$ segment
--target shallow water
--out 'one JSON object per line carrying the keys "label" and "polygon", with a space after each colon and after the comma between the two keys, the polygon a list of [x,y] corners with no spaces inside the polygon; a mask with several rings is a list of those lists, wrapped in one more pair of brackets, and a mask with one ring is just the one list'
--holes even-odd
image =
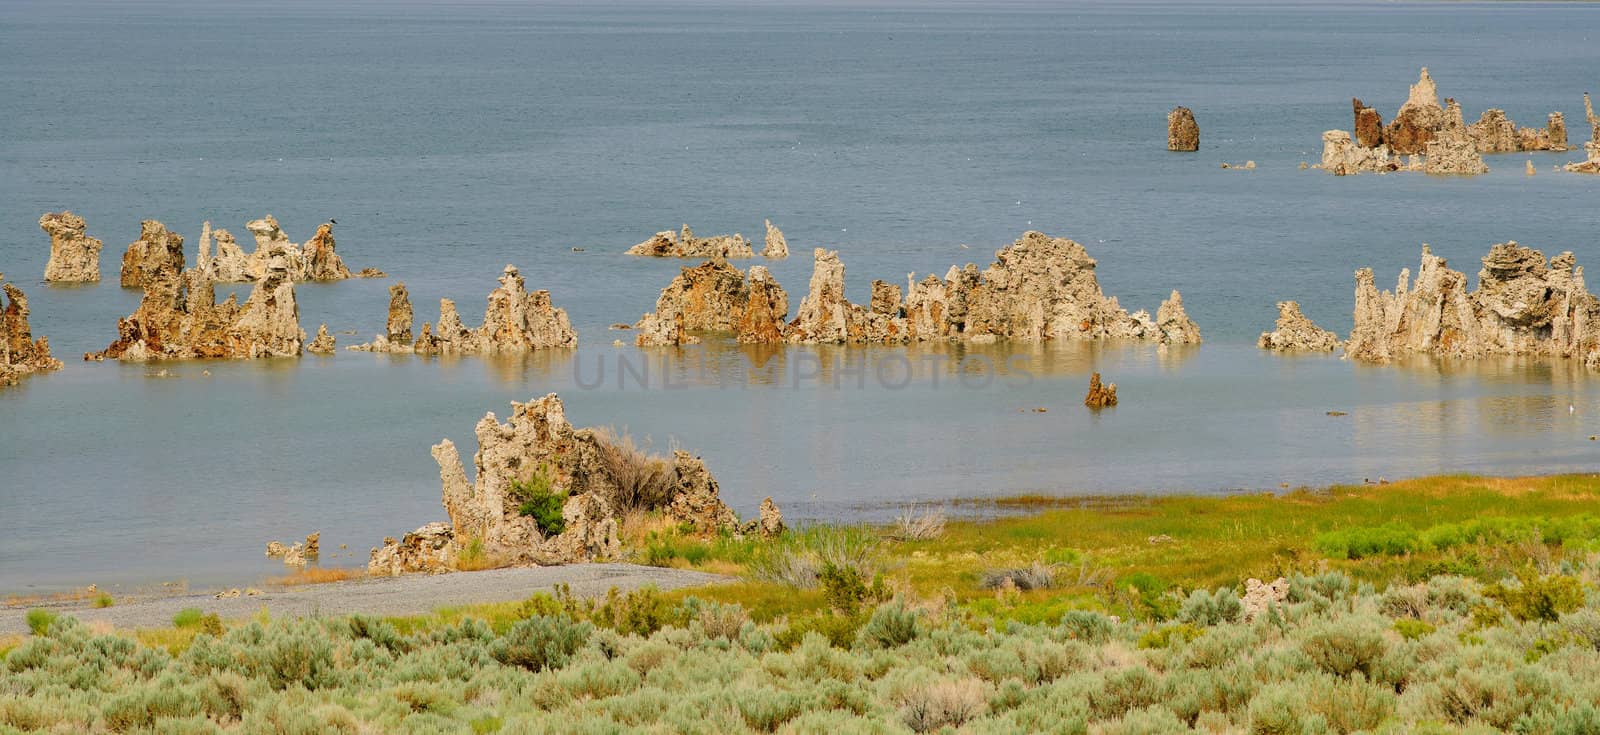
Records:
{"label": "shallow water", "polygon": [[[36,333],[47,335],[68,369],[0,392],[0,593],[184,579],[203,586],[276,572],[259,554],[266,540],[323,531],[324,548],[352,547],[330,563],[361,563],[369,546],[443,515],[429,445],[447,436],[470,452],[474,422],[514,401],[559,391],[577,425],[609,424],[702,453],[741,513],[771,494],[792,518],[840,518],[901,501],[1018,493],[1221,492],[1454,471],[1513,473],[1594,469],[1600,405],[1590,377],[1563,361],[1494,360],[1368,367],[1326,356],[1274,357],[1253,348],[1280,299],[1296,298],[1323,327],[1348,331],[1354,268],[1369,264],[1388,285],[1426,243],[1471,274],[1491,243],[1512,239],[1593,265],[1597,179],[1549,172],[1577,154],[1534,154],[1540,175],[1525,177],[1522,153],[1488,158],[1490,175],[1462,180],[1403,175],[1338,178],[1296,168],[1319,155],[1321,130],[1349,125],[1351,95],[1392,116],[1422,64],[1472,118],[1494,105],[1525,126],[1564,110],[1573,142],[1585,139],[1580,94],[1595,83],[1600,8],[1584,4],[1357,4],[1121,3],[881,5],[550,4],[22,2],[0,5],[0,268],[30,294]],[[701,234],[738,231],[759,239],[763,216],[784,228],[796,257],[771,266],[798,306],[816,245],[840,250],[852,298],[865,300],[870,282],[979,262],[1029,228],[1078,239],[1099,260],[1101,285],[1129,308],[1153,308],[1178,288],[1208,342],[1164,354],[1146,345],[757,351],[716,344],[676,352],[612,348],[608,323],[635,320],[683,263],[622,257],[625,247],[687,220]],[[348,353],[294,360],[157,367],[73,362],[109,342],[138,295],[115,287],[116,265],[143,218],[158,218],[196,243],[201,220],[234,230],[270,211],[298,242],[329,216],[351,268],[378,266],[409,285],[419,322],[436,319],[438,297],[454,298],[471,324],[507,261],[570,312],[583,346],[521,360],[434,360]],[[64,207],[83,215],[105,245],[100,286],[51,288],[38,283],[49,249],[37,216]],[[389,280],[299,287],[303,325],[326,323],[346,345],[382,329]],[[1200,154],[1164,151],[1165,112],[1177,103],[1194,108],[1203,132]],[[1091,369],[1119,384],[1123,405],[1096,415],[1078,405]],[[1251,159],[1255,171],[1219,169]]]}

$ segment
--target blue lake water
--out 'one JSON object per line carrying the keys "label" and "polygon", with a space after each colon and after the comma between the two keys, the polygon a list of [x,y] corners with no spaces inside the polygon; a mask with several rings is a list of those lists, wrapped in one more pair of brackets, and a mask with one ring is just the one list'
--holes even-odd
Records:
{"label": "blue lake water", "polygon": [[[0,394],[0,593],[183,580],[200,585],[246,581],[279,571],[260,555],[264,542],[322,530],[324,548],[351,547],[329,563],[359,563],[378,541],[443,516],[430,445],[447,436],[470,451],[474,422],[514,401],[559,391],[577,425],[611,424],[701,453],[741,513],[771,494],[792,518],[840,518],[902,502],[1017,493],[1227,492],[1454,471],[1513,473],[1591,470],[1600,465],[1600,391],[1582,369],[1560,361],[1493,360],[1370,367],[1323,356],[1276,357],[1253,347],[1281,299],[1294,298],[1325,328],[1349,330],[1354,268],[1372,265],[1382,286],[1416,263],[1423,241],[1472,275],[1490,244],[1512,239],[1595,266],[1599,179],[1551,172],[1579,154],[1542,154],[1488,158],[1491,174],[1466,180],[1409,175],[1334,177],[1297,165],[1318,160],[1322,130],[1349,127],[1352,95],[1392,117],[1422,65],[1472,119],[1492,105],[1525,126],[1563,110],[1574,144],[1587,138],[1580,94],[1600,90],[1600,6],[1576,3],[1246,3],[1224,2],[909,3],[123,2],[11,0],[0,12],[0,270],[29,293],[34,325],[68,367]],[[841,251],[851,297],[865,301],[870,281],[979,263],[1029,228],[1080,240],[1098,260],[1101,285],[1128,309],[1152,309],[1175,287],[1207,339],[1198,349],[1162,352],[1145,345],[754,351],[718,344],[675,352],[614,348],[607,324],[637,320],[684,262],[626,258],[625,247],[687,221],[701,234],[738,231],[759,240],[764,217],[784,228],[796,257],[770,266],[798,306],[817,246]],[[299,242],[330,216],[347,264],[378,267],[409,286],[420,326],[448,296],[474,325],[503,265],[512,263],[570,313],[581,347],[522,359],[418,359],[350,353],[296,360],[161,366],[80,363],[78,354],[106,346],[139,295],[115,286],[119,256],[149,217],[185,234],[192,258],[202,220],[233,230],[268,212]],[[382,329],[390,280],[299,287],[305,329],[325,323],[348,345]],[[39,282],[49,250],[37,217],[69,207],[105,242],[100,286],[51,288]],[[1165,151],[1165,112],[1179,103],[1193,108],[1203,131],[1199,154]],[[1078,405],[1092,369],[1119,383],[1122,406],[1096,415]]]}

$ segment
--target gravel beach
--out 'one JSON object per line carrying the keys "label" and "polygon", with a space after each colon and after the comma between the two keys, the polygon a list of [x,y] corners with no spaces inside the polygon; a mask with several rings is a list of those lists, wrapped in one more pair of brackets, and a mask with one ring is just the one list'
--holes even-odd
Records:
{"label": "gravel beach", "polygon": [[[699,572],[625,564],[582,564],[574,565],[376,578],[266,590],[256,596],[218,599],[207,593],[122,601],[109,608],[93,608],[86,600],[56,606],[39,605],[87,622],[104,621],[118,628],[146,628],[171,626],[174,615],[185,608],[198,608],[226,619],[247,617],[267,608],[274,617],[361,614],[385,616],[423,614],[441,607],[519,600],[566,583],[577,597],[599,597],[614,587],[625,591],[650,585],[666,590],[727,582],[731,578]],[[26,607],[0,609],[0,634],[26,633]]]}

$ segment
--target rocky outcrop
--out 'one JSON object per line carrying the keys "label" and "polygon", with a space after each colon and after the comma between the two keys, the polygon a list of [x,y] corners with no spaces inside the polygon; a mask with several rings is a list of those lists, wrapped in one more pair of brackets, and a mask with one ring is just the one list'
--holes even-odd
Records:
{"label": "rocky outcrop", "polygon": [[[1406,101],[1392,122],[1385,127],[1378,112],[1357,99],[1352,100],[1355,130],[1354,145],[1366,149],[1384,149],[1395,155],[1420,155],[1441,158],[1424,167],[1428,173],[1451,174],[1475,174],[1488,170],[1470,154],[1501,153],[1523,151],[1559,151],[1567,149],[1567,134],[1563,116],[1558,112],[1551,113],[1544,128],[1518,128],[1499,107],[1486,110],[1478,121],[1469,126],[1462,122],[1459,108],[1451,99],[1440,105],[1436,86],[1424,67]],[[1398,170],[1387,166],[1388,155],[1379,155],[1373,169],[1360,167],[1359,158],[1348,163],[1342,172],[1351,173],[1366,170]],[[1329,139],[1325,133],[1325,159]],[[1323,166],[1338,173],[1335,166]]]}
{"label": "rocky outcrop", "polygon": [[[210,221],[203,222],[198,255],[195,267],[213,282],[222,283],[248,282],[253,280],[251,274],[251,257],[243,251],[229,231],[219,228],[213,231]],[[215,245],[215,253],[213,254],[213,241]]]}
{"label": "rocky outcrop", "polygon": [[[343,280],[355,277],[337,252],[330,222],[321,224],[311,239],[301,246],[290,240],[274,217],[268,215],[245,224],[257,245],[254,253],[246,254],[229,231],[219,228],[212,230],[209,221],[203,224],[196,268],[206,273],[211,280],[219,283],[250,282],[262,279],[274,259],[282,259],[289,277],[294,282]],[[365,268],[358,277],[381,277],[383,272]],[[216,254],[211,252],[214,240]]]}
{"label": "rocky outcrop", "polygon": [[1118,405],[1116,384],[1102,384],[1101,375],[1095,371],[1091,376],[1089,387],[1083,405],[1093,409],[1097,409]]}
{"label": "rocky outcrop", "polygon": [[179,256],[178,266],[181,271],[184,266],[182,252],[183,238],[176,233],[170,231],[160,222],[153,220],[146,220],[141,223],[141,234],[139,239],[129,245],[123,257],[120,272],[120,285],[125,288],[142,288],[144,279],[143,266],[147,259],[147,252],[153,248],[164,250],[175,249]]}
{"label": "rocky outcrop", "polygon": [[1563,168],[1568,172],[1590,174],[1600,174],[1600,143],[1594,142],[1585,143],[1586,160],[1579,162],[1565,164]]}
{"label": "rocky outcrop", "polygon": [[159,241],[159,246],[146,247],[138,267],[142,275],[143,296],[135,313],[118,321],[118,339],[101,352],[85,354],[85,360],[119,359],[136,361],[204,358],[252,358],[274,356],[299,356],[306,336],[298,322],[298,311],[288,265],[281,257],[270,263],[264,277],[256,282],[247,303],[240,305],[233,294],[222,304],[216,303],[213,282],[200,270],[183,271],[182,238],[171,237]]}
{"label": "rocky outcrop", "polygon": [[714,258],[697,267],[681,269],[681,273],[660,294],[654,312],[646,314],[635,325],[637,346],[650,346],[696,344],[700,339],[690,332],[730,334],[742,343],[774,343],[782,341],[787,313],[787,295],[764,266],[753,266],[747,275],[720,258]]}
{"label": "rocky outcrop", "polygon": [[40,218],[39,226],[51,239],[51,254],[45,270],[44,279],[48,282],[98,282],[100,278],[99,257],[103,244],[100,240],[86,235],[86,225],[83,219],[69,211],[58,213],[47,213]]}
{"label": "rocky outcrop", "polygon": [[1280,577],[1269,583],[1263,583],[1260,579],[1251,578],[1246,581],[1246,593],[1241,601],[1242,605],[1243,619],[1247,622],[1251,622],[1263,615],[1270,614],[1274,608],[1283,605],[1289,596],[1290,584],[1285,578]]}
{"label": "rocky outcrop", "polygon": [[1346,130],[1330,130],[1323,133],[1323,151],[1321,161],[1316,167],[1336,175],[1352,175],[1363,172],[1382,173],[1420,169],[1421,165],[1418,161],[1407,162],[1391,151],[1387,145],[1380,144],[1375,147],[1365,147],[1356,144]]}
{"label": "rocky outcrop", "polygon": [[1541,252],[1510,242],[1495,245],[1483,259],[1477,289],[1469,293],[1465,274],[1448,268],[1445,260],[1424,249],[1415,281],[1411,282],[1409,269],[1402,271],[1394,292],[1378,292],[1371,269],[1358,270],[1353,328],[1345,354],[1360,360],[1383,362],[1408,354],[1428,354],[1446,357],[1475,357],[1493,354],[1558,356],[1582,360],[1592,368],[1600,368],[1600,301],[1586,291],[1582,271],[1569,251],[1547,261]]}
{"label": "rocky outcrop", "polygon": [[1199,146],[1199,138],[1200,132],[1192,111],[1186,107],[1179,106],[1173,109],[1168,116],[1168,150],[1173,151],[1197,151]]}
{"label": "rocky outcrop", "polygon": [[520,354],[542,349],[574,346],[577,338],[566,312],[553,306],[549,291],[526,292],[524,280],[515,266],[507,264],[500,279],[500,287],[490,292],[483,324],[476,329],[468,329],[462,322],[451,299],[441,299],[438,325],[425,323],[420,334],[411,340],[412,309],[403,284],[393,285],[385,335],[378,335],[371,343],[352,346],[348,350],[377,352],[431,354]]}
{"label": "rocky outcrop", "polygon": [[333,354],[336,350],[336,338],[328,332],[326,323],[320,325],[315,337],[305,347],[305,351],[320,354]]}
{"label": "rocky outcrop", "polygon": [[1114,299],[1103,295],[1094,274],[1095,262],[1079,243],[1030,231],[1009,247],[996,252],[997,261],[981,272],[972,264],[951,268],[943,279],[931,274],[919,282],[911,273],[905,287],[875,280],[867,306],[853,303],[845,296],[845,268],[836,251],[815,249],[812,277],[795,319],[785,324],[789,298],[765,267],[753,266],[747,276],[719,258],[683,271],[661,294],[654,312],[644,315],[636,325],[636,344],[643,346],[694,344],[699,340],[695,332],[730,334],[742,343],[855,344],[897,344],[925,341],[972,341],[1124,338],[1153,341],[1165,344],[1193,344],[1201,341],[1199,329],[1188,316],[1176,291],[1161,305],[1154,320],[1145,310],[1129,314]]}
{"label": "rocky outcrop", "polygon": [[1356,144],[1364,148],[1375,148],[1383,144],[1383,126],[1381,116],[1374,108],[1365,105],[1357,98],[1352,98],[1355,138]]}
{"label": "rocky outcrop", "polygon": [[789,257],[788,244],[784,235],[770,220],[765,220],[766,232],[762,256],[769,259],[780,259]]}
{"label": "rocky outcrop", "polygon": [[[527,403],[514,403],[511,417],[502,425],[492,412],[477,424],[473,479],[469,481],[456,446],[447,439],[432,448],[440,469],[442,500],[450,522],[429,524],[399,540],[386,538],[384,547],[372,551],[368,570],[375,574],[450,571],[457,568],[462,548],[481,547],[486,558],[496,565],[557,564],[616,559],[622,552],[618,534],[621,515],[632,510],[660,514],[682,527],[707,536],[741,531],[736,516],[720,499],[718,485],[699,458],[680,450],[670,458],[649,458],[667,468],[666,490],[658,497],[640,500],[629,492],[627,475],[607,460],[609,435],[594,429],[574,429],[566,419],[560,399],[553,393]],[[557,498],[562,505],[560,529],[544,532],[535,517],[521,512],[530,491]]]}
{"label": "rocky outcrop", "polygon": [[1310,351],[1332,351],[1342,342],[1334,332],[1320,328],[1304,315],[1296,301],[1284,301],[1277,304],[1278,314],[1274,331],[1261,333],[1257,345],[1262,349],[1281,351],[1301,350]]}
{"label": "rocky outcrop", "polygon": [[1445,125],[1434,133],[1434,137],[1427,143],[1423,169],[1425,173],[1435,175],[1476,175],[1488,172],[1488,168],[1483,162],[1476,145],[1468,133],[1459,104],[1450,98],[1447,102]]}
{"label": "rocky outcrop", "polygon": [[650,239],[632,247],[626,252],[630,255],[657,257],[701,258],[751,258],[754,254],[749,241],[739,234],[701,238],[695,236],[688,225],[684,224],[679,234],[669,231],[658,232]]}
{"label": "rocky outcrop", "polygon": [[758,518],[748,522],[743,526],[742,530],[745,535],[758,535],[764,538],[774,538],[780,536],[786,529],[780,510],[770,496],[764,499],[760,505]]}
{"label": "rocky outcrop", "polygon": [[0,314],[0,386],[17,384],[21,378],[31,374],[58,370],[63,367],[62,362],[52,357],[47,337],[34,339],[28,319],[30,313],[26,296],[13,284],[3,282],[3,274],[0,274],[0,290],[5,297]]}
{"label": "rocky outcrop", "polygon": [[335,241],[331,232],[333,224],[323,223],[318,228],[314,236],[306,242],[302,250],[302,256],[305,266],[305,280],[314,281],[334,281],[352,278],[352,274],[335,250]]}
{"label": "rocky outcrop", "polygon": [[1427,145],[1445,124],[1445,112],[1439,103],[1436,85],[1429,75],[1427,68],[1422,67],[1418,82],[1410,87],[1408,98],[1384,133],[1383,142],[1398,155],[1426,153]]}
{"label": "rocky outcrop", "polygon": [[390,299],[386,324],[387,338],[393,343],[408,345],[413,342],[412,326],[413,322],[413,309],[404,282],[399,282],[389,287]]}

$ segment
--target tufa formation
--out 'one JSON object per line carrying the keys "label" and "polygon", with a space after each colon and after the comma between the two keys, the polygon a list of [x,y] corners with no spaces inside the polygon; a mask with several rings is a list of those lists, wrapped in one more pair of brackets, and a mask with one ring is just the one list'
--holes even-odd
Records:
{"label": "tufa formation", "polygon": [[3,282],[3,274],[0,274],[0,290],[5,297],[0,314],[0,386],[16,385],[22,377],[35,373],[58,370],[63,367],[62,362],[52,357],[47,337],[33,338],[29,322],[29,310],[27,298],[15,285]]}
{"label": "tufa formation", "polygon": [[69,211],[58,213],[47,213],[40,218],[39,226],[51,239],[51,254],[45,270],[44,278],[46,282],[69,283],[99,282],[100,278],[99,255],[103,245],[101,240],[85,235],[86,225],[83,219]]}

